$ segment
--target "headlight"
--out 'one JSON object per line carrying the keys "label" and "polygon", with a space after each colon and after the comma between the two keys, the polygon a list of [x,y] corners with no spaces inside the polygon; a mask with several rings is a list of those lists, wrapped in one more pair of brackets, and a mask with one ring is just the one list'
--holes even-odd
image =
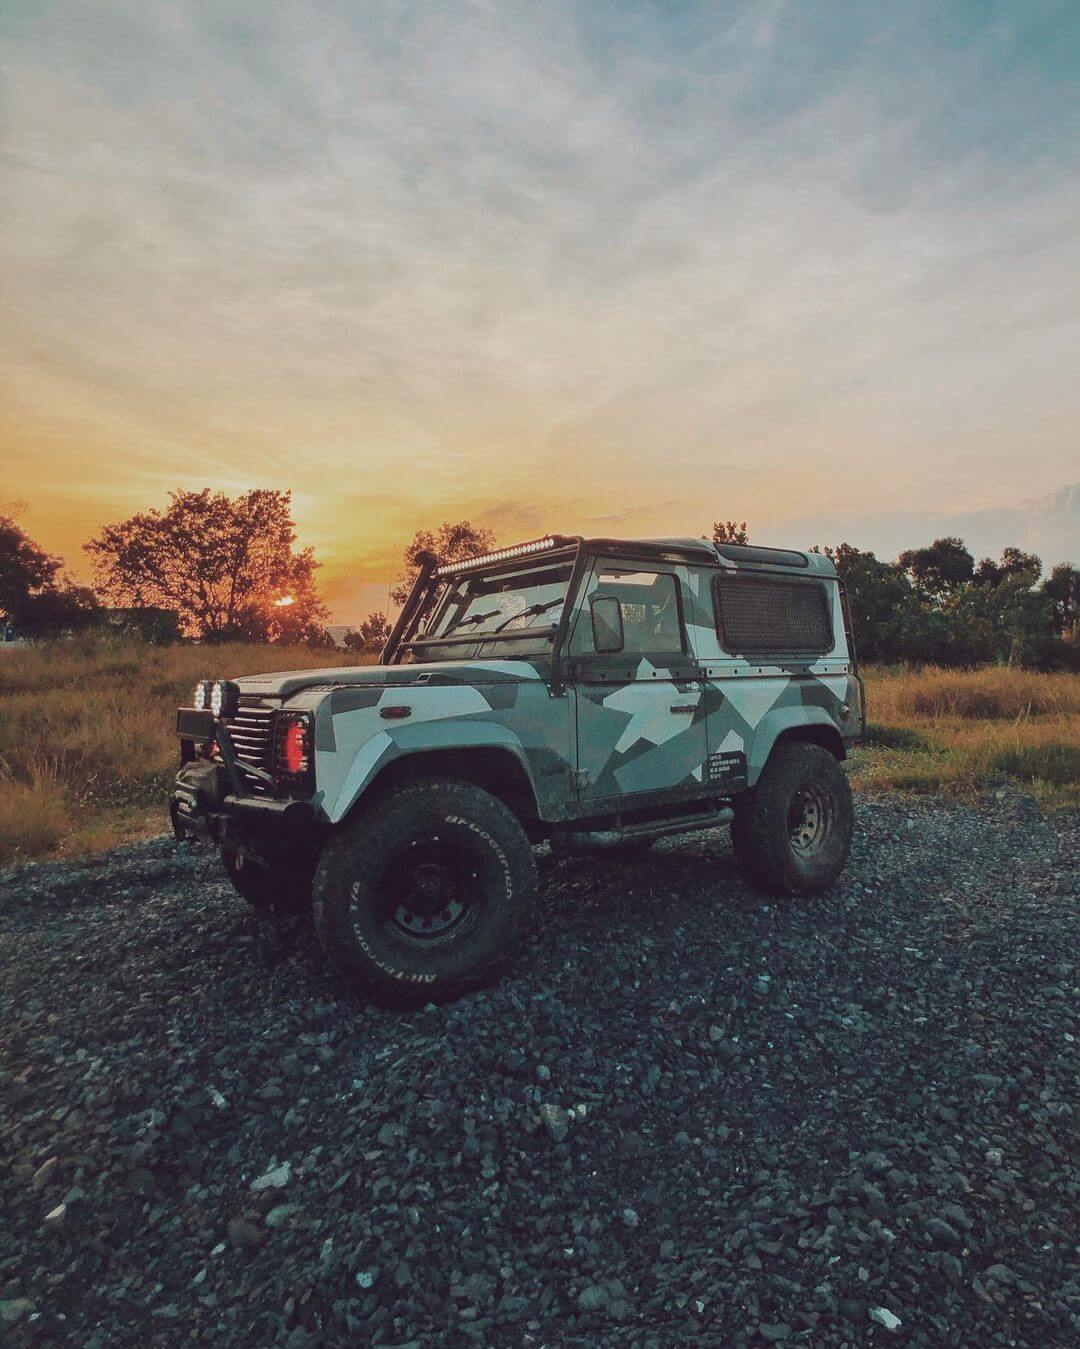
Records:
{"label": "headlight", "polygon": [[201,680],[195,687],[193,699],[193,705],[196,710],[205,710],[209,703],[210,699],[210,688],[209,681],[205,680]]}
{"label": "headlight", "polygon": [[240,690],[238,685],[228,680],[215,680],[209,689],[208,705],[215,718],[235,716],[239,706]]}

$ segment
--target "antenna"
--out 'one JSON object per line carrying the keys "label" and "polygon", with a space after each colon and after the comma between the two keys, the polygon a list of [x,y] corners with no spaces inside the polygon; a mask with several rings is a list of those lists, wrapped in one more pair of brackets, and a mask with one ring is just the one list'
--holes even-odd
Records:
{"label": "antenna", "polygon": [[397,548],[396,542],[392,547],[387,590],[387,596],[385,612],[385,617],[388,624],[390,619],[391,595],[394,571],[394,564]]}

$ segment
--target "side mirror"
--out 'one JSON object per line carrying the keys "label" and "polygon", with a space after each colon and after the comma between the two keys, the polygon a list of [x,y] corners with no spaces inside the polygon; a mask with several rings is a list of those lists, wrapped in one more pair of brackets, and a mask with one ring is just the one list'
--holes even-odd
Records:
{"label": "side mirror", "polygon": [[624,632],[623,619],[620,601],[616,597],[606,596],[597,596],[592,599],[590,604],[594,649],[597,653],[614,653],[624,650]]}

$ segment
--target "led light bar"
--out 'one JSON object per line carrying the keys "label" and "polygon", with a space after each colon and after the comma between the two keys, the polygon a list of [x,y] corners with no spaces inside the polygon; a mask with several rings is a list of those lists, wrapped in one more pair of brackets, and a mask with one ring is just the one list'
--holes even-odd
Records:
{"label": "led light bar", "polygon": [[546,536],[540,539],[498,550],[459,562],[446,564],[437,568],[434,574],[438,578],[471,570],[502,561],[546,551],[568,542],[563,536]]}

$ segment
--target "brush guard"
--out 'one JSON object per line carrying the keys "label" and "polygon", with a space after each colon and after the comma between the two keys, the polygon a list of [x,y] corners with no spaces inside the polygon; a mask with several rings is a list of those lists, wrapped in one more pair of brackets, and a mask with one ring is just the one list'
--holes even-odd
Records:
{"label": "brush guard", "polygon": [[[283,830],[294,831],[314,824],[314,813],[310,801],[256,794],[248,788],[251,780],[276,792],[277,786],[270,774],[239,760],[226,724],[207,710],[180,708],[177,713],[177,734],[182,741],[184,762],[176,779],[169,806],[173,834],[180,841],[193,837],[208,837],[220,841],[229,833],[278,834]],[[195,744],[215,741],[222,757],[220,762],[195,757]]]}

